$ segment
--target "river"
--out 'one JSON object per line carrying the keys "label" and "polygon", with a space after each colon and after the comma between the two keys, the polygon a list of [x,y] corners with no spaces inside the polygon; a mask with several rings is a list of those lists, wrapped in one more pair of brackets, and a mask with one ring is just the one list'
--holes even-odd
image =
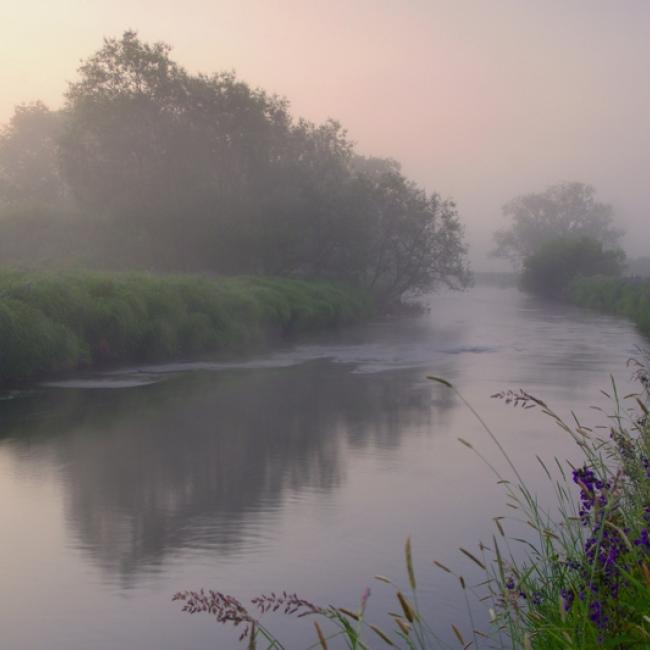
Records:
{"label": "river", "polygon": [[[431,565],[434,558],[477,580],[481,571],[459,553],[458,547],[475,548],[479,539],[490,540],[493,516],[505,514],[503,491],[483,463],[456,439],[465,438],[503,466],[477,421],[449,389],[425,379],[431,373],[453,382],[495,431],[531,484],[544,496],[549,488],[534,454],[547,458],[576,456],[574,445],[558,427],[536,410],[516,410],[489,396],[500,390],[523,387],[569,418],[571,409],[588,424],[600,421],[591,405],[605,405],[610,372],[625,392],[631,380],[625,361],[647,342],[624,320],[538,300],[510,288],[479,286],[462,293],[444,292],[427,298],[431,310],[424,315],[368,324],[317,336],[241,362],[186,364],[132,368],[4,394],[0,402],[0,647],[4,650],[196,650],[237,647],[236,633],[205,616],[184,615],[170,597],[181,588],[211,587],[246,599],[259,592],[286,589],[319,603],[354,607],[365,588],[371,586],[370,615],[383,623],[380,613],[396,608],[391,588],[371,578],[380,573],[406,584],[402,553],[405,537],[412,537],[423,608],[442,637],[451,638],[450,622],[466,627],[466,611],[456,580]],[[315,640],[308,622],[271,617],[268,624],[295,649]]]}

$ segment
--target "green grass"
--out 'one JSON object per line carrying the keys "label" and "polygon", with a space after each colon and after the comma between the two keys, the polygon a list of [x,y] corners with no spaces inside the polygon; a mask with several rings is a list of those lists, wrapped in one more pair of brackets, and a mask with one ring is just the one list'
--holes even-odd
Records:
{"label": "green grass", "polygon": [[584,650],[595,648],[650,648],[650,420],[648,416],[649,389],[647,365],[637,363],[636,368],[640,391],[623,397],[619,394],[613,381],[609,394],[613,407],[610,413],[603,413],[602,427],[589,428],[576,421],[567,424],[543,402],[519,392],[519,404],[537,406],[576,441],[583,457],[576,466],[556,458],[552,464],[540,463],[555,488],[556,503],[541,504],[519,476],[506,485],[509,501],[515,505],[519,520],[535,530],[523,559],[515,560],[510,548],[521,540],[499,527],[500,534],[493,538],[491,561],[488,565],[488,586],[495,613],[495,622],[514,647],[549,649],[561,647]]}
{"label": "green grass", "polygon": [[0,384],[29,380],[86,366],[141,361],[158,361],[227,352],[237,353],[262,345],[277,337],[345,324],[370,313],[372,304],[367,296],[357,291],[327,283],[260,277],[213,278],[177,275],[158,276],[144,273],[28,272],[0,270]]}
{"label": "green grass", "polygon": [[629,318],[645,333],[650,333],[650,280],[633,280],[602,276],[575,279],[570,285],[566,293],[568,299],[578,305],[599,310]]}

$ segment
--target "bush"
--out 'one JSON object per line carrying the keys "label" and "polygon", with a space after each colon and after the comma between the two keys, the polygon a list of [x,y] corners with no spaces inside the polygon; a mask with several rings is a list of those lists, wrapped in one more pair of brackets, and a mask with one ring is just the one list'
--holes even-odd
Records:
{"label": "bush", "polygon": [[0,271],[0,383],[28,379],[85,365],[119,362],[154,361],[212,353],[242,351],[248,347],[265,343],[270,337],[339,325],[370,313],[370,302],[363,293],[325,283],[266,278],[240,277],[212,279],[196,276],[157,276],[141,273],[110,273],[70,272],[58,274]]}
{"label": "bush", "polygon": [[561,295],[572,280],[578,277],[587,277],[595,275],[618,276],[623,271],[624,253],[619,250],[604,250],[602,243],[588,238],[572,239],[565,238],[552,240],[541,245],[536,252],[525,259],[521,282],[522,288],[535,293],[556,297]]}
{"label": "bush", "polygon": [[569,285],[566,294],[571,301],[581,306],[600,310],[629,318],[638,325],[642,331],[650,333],[650,281],[646,281],[599,276],[594,277],[576,279]]}

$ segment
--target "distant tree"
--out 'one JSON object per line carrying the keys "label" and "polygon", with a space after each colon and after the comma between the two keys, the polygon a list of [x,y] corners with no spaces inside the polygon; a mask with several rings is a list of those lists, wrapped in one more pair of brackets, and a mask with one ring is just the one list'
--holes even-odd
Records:
{"label": "distant tree", "polygon": [[531,255],[524,260],[521,282],[523,288],[538,294],[553,296],[559,296],[574,278],[598,275],[619,276],[624,271],[625,255],[621,249],[606,250],[601,242],[586,237],[549,240],[545,242]]}
{"label": "distant tree", "polygon": [[503,207],[503,214],[513,222],[509,228],[495,233],[496,248],[494,252],[496,256],[510,259],[517,266],[546,242],[554,239],[586,237],[602,243],[605,248],[615,248],[624,232],[613,227],[613,206],[596,201],[594,187],[581,183],[574,182],[554,185],[541,192],[517,196]]}
{"label": "distant tree", "polygon": [[66,198],[67,189],[60,172],[58,141],[63,125],[63,115],[59,112],[50,111],[44,103],[38,101],[33,103],[19,105],[7,126],[0,130],[0,203],[10,207],[25,203],[38,204],[59,204]]}

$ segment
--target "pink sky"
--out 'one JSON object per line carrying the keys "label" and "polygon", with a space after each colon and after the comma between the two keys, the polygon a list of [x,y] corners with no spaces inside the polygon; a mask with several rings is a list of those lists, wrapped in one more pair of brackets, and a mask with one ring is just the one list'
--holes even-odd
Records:
{"label": "pink sky", "polygon": [[650,221],[647,216],[650,161],[650,2],[639,0],[483,0],[218,0],[208,1],[123,0],[0,0],[0,123],[8,119],[16,103],[41,98],[52,107],[60,107],[66,80],[74,79],[79,61],[101,46],[101,39],[133,27],[145,39],[171,42],[175,59],[192,71],[235,69],[244,80],[290,98],[294,113],[316,121],[331,117],[341,120],[362,153],[390,156],[401,161],[405,172],[427,188],[457,200],[477,268],[485,267],[491,232],[501,224],[500,206],[514,195],[568,179],[594,183],[602,199],[614,204],[628,236],[625,242],[630,254],[650,254]]}

